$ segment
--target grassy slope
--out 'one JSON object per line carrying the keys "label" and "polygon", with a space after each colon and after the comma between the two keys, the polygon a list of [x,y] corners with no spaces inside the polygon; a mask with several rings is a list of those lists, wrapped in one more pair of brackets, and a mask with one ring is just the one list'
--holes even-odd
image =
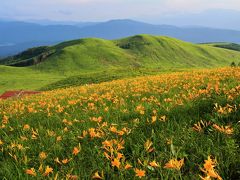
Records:
{"label": "grassy slope", "polygon": [[167,69],[171,68],[208,67],[216,67],[229,65],[232,61],[240,58],[240,53],[223,49],[219,49],[203,45],[196,45],[167,37],[161,37],[146,35],[140,35],[114,41],[98,39],[85,39],[80,43],[72,46],[66,47],[56,54],[50,57],[44,62],[32,68],[44,71],[51,71],[60,72],[67,75],[81,72],[111,69],[115,69],[127,67],[137,68],[141,67],[148,68]]}
{"label": "grassy slope", "polygon": [[[113,41],[91,38],[65,42],[55,46],[44,48],[55,53],[39,64],[32,66],[21,68],[12,68],[6,67],[6,69],[3,73],[4,66],[1,67],[0,77],[2,81],[1,85],[0,92],[10,89],[37,89],[60,80],[61,81],[56,83],[72,82],[72,78],[88,76],[89,73],[102,73],[106,71],[110,74],[118,73],[118,71],[127,72],[125,76],[131,76],[139,69],[145,72],[152,71],[164,71],[172,69],[178,69],[227,66],[233,61],[237,62],[240,58],[240,53],[234,51],[212,47],[208,45],[196,45],[178,40],[173,38],[144,35],[139,35],[135,36]],[[18,57],[12,61],[22,61],[21,57],[26,57],[34,60],[34,55],[38,55],[43,51],[41,48],[36,50],[31,49],[30,54]],[[69,78],[67,81],[62,81],[65,77]]]}
{"label": "grassy slope", "polygon": [[21,68],[2,66],[0,64],[0,93],[2,93],[7,90],[27,89],[34,90],[46,85],[50,83],[52,83],[61,79],[65,78],[58,75],[47,73],[39,72],[32,70],[29,68]]}
{"label": "grassy slope", "polygon": [[[79,75],[71,76],[60,80],[49,84],[39,89],[44,91],[48,90],[52,90],[60,88],[66,88],[72,86],[72,87],[77,86],[88,84],[94,84],[104,82],[108,82],[113,80],[130,78],[132,77],[143,76],[160,74],[160,72],[159,72],[155,70],[144,69],[132,70],[124,70],[120,69],[118,70],[104,71],[91,73],[87,73]],[[171,71],[169,70],[167,71],[162,71],[161,73],[170,73]]]}
{"label": "grassy slope", "polygon": [[[39,95],[18,99],[9,100],[0,102],[0,116],[4,125],[0,124],[0,177],[7,179],[30,179],[31,175],[26,174],[27,169],[34,168],[36,172],[36,179],[47,179],[43,175],[47,166],[53,168],[53,172],[48,175],[50,179],[76,179],[76,175],[80,179],[90,179],[97,172],[106,179],[138,179],[133,169],[137,168],[145,171],[145,179],[180,179],[185,180],[200,179],[199,175],[206,177],[201,169],[209,156],[217,161],[211,172],[217,173],[225,180],[239,179],[240,173],[240,147],[240,126],[239,122],[240,112],[240,68],[230,68],[217,70],[200,70],[193,72],[175,73],[124,80],[119,80],[111,82],[93,85],[46,92]],[[183,167],[177,169],[166,169],[165,164],[171,159],[184,159]],[[112,162],[114,158],[120,161],[119,168],[113,166]],[[111,140],[115,140],[120,148],[116,149],[116,144],[112,145]],[[128,169],[123,168],[128,163],[133,167]],[[112,146],[115,151],[111,153],[111,149],[105,146]],[[74,147],[80,153],[73,154]],[[222,126],[222,130],[217,129],[215,125]],[[150,165],[154,160],[158,166]],[[45,153],[46,157],[40,155],[41,151]],[[225,126],[230,126],[227,132]],[[121,152],[122,157],[116,155]],[[210,167],[209,163],[204,167]],[[65,159],[65,164],[61,162]]]}
{"label": "grassy slope", "polygon": [[151,67],[153,66],[168,67],[188,68],[189,67],[211,67],[218,66],[227,65],[231,62],[230,59],[234,59],[239,58],[239,53],[234,53],[230,51],[221,49],[221,50],[203,45],[197,45],[190,43],[184,42],[173,38],[152,36],[146,35],[136,36],[128,38],[118,41],[118,42],[122,47],[130,45],[129,51],[132,53],[137,54],[139,61],[143,62]]}
{"label": "grassy slope", "polygon": [[89,72],[101,71],[107,69],[114,69],[126,66],[129,66],[133,59],[131,55],[126,53],[119,48],[114,45],[113,42],[105,40],[99,39],[84,39],[78,44],[71,46],[63,48],[62,50],[50,57],[45,61],[31,68],[42,71],[49,72],[55,72],[68,75],[70,74],[72,75],[81,72]]}

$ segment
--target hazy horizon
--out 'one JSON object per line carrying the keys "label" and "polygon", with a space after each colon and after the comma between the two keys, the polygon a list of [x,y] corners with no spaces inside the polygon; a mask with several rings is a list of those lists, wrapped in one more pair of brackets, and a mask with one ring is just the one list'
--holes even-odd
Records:
{"label": "hazy horizon", "polygon": [[210,1],[204,0],[159,0],[161,1],[153,0],[117,0],[113,1],[107,0],[54,0],[50,1],[46,0],[37,1],[27,0],[9,0],[1,2],[0,11],[0,18],[3,19],[30,20],[43,20],[45,19],[57,21],[94,21],[106,21],[112,19],[129,19],[140,20],[155,23],[159,23],[159,19],[164,18],[170,18],[176,16],[190,14],[198,14],[213,9],[222,9],[227,10],[240,11],[240,1],[234,0],[214,0]]}

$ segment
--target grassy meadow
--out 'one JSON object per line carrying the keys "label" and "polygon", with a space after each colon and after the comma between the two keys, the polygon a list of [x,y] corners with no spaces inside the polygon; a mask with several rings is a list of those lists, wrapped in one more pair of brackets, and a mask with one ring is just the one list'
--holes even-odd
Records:
{"label": "grassy meadow", "polygon": [[27,90],[36,90],[42,87],[52,83],[60,80],[64,78],[64,76],[56,75],[58,74],[48,73],[38,72],[30,69],[30,68],[25,67],[17,68],[19,67],[1,66],[0,64],[0,93],[1,95],[4,91],[13,90],[22,90],[20,89]]}
{"label": "grassy meadow", "polygon": [[202,69],[185,72],[177,72],[124,79],[114,80],[97,84],[80,86],[43,92],[37,95],[24,97],[19,99],[0,100],[0,179],[140,179],[209,179],[238,179],[240,175],[240,85],[240,68],[220,68],[218,69]]}

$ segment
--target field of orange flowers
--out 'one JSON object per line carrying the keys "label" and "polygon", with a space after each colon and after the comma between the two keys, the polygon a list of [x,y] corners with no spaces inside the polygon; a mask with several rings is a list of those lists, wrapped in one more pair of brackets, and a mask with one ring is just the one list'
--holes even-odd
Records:
{"label": "field of orange flowers", "polygon": [[48,179],[149,179],[153,178],[162,179],[236,179],[240,177],[240,85],[240,68],[225,68],[209,70],[196,70],[192,72],[181,72],[119,80],[98,84],[51,91],[32,96],[24,97],[20,99],[0,100],[0,179]]}

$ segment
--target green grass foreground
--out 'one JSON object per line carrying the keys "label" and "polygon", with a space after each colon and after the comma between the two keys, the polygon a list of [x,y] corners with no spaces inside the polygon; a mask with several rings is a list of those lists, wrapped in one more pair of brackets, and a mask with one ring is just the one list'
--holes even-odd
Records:
{"label": "green grass foreground", "polygon": [[154,178],[163,179],[196,179],[205,178],[230,180],[240,178],[240,140],[240,68],[224,68],[209,70],[196,70],[192,72],[180,72],[134,78],[64,89],[45,92],[41,94],[18,99],[12,99],[0,102],[0,175],[1,179],[90,179],[150,179]]}

